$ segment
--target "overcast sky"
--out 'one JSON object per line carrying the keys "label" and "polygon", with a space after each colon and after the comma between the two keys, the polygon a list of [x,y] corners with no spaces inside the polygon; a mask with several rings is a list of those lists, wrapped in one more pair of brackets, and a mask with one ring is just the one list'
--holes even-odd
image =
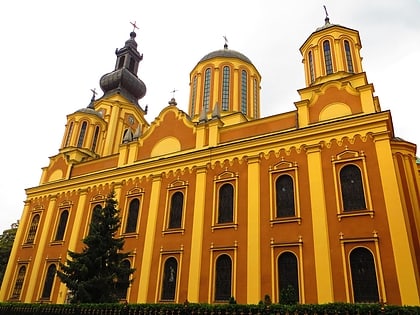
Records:
{"label": "overcast sky", "polygon": [[0,2],[1,117],[0,132],[1,141],[0,182],[0,233],[21,217],[26,188],[38,185],[42,167],[48,166],[50,157],[57,154],[63,137],[67,115],[89,104],[93,87],[102,95],[98,82],[102,75],[113,70],[116,58],[114,49],[123,47],[132,29],[130,22],[136,21],[139,28],[136,32],[139,51],[145,55],[137,74],[147,85],[147,95],[139,102],[143,107],[147,104],[150,111],[146,117],[150,123],[169,102],[174,88],[179,108],[187,112],[189,93],[189,73],[199,60],[209,52],[223,48],[225,35],[228,39],[230,48],[241,52],[250,58],[262,76],[261,89],[261,111],[263,116],[294,110],[294,102],[300,100],[297,90],[305,86],[299,47],[316,28],[324,24],[325,14],[323,4],[327,7],[331,22],[359,30],[362,44],[363,67],[379,98],[382,110],[391,110],[396,135],[414,143],[420,144],[420,79],[420,0],[355,0],[351,1],[329,0],[217,0],[209,1],[193,0],[81,1],[14,0]]}

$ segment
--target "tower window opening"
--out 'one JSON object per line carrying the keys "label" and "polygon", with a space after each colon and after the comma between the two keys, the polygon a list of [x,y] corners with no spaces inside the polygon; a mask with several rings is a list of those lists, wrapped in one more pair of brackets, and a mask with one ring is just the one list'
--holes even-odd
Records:
{"label": "tower window opening", "polygon": [[222,110],[225,111],[229,110],[229,105],[230,81],[230,68],[227,66],[226,65],[223,69],[223,76],[222,95]]}
{"label": "tower window opening", "polygon": [[135,64],[135,60],[132,58],[130,58],[129,65],[129,71],[134,72]]}
{"label": "tower window opening", "polygon": [[194,76],[193,85],[192,95],[191,102],[191,113],[190,111],[191,116],[194,116],[195,114],[195,105],[196,101],[197,85],[197,76]]}
{"label": "tower window opening", "polygon": [[73,130],[74,124],[75,123],[71,122],[69,127],[65,143],[65,147],[69,146]]}
{"label": "tower window opening", "polygon": [[314,70],[313,59],[312,52],[311,50],[308,54],[309,69],[310,75],[310,81],[312,84],[315,80]]}
{"label": "tower window opening", "polygon": [[324,59],[325,63],[326,74],[332,74],[333,72],[332,57],[331,53],[330,42],[327,40],[323,42],[324,55]]}
{"label": "tower window opening", "polygon": [[344,43],[346,59],[348,72],[353,73],[354,73],[354,71],[352,59],[351,53],[350,46],[349,42],[346,40],[345,39]]}
{"label": "tower window opening", "polygon": [[209,109],[210,93],[210,84],[211,74],[211,70],[209,67],[205,72],[204,90],[203,103],[203,110],[207,113]]}
{"label": "tower window opening", "polygon": [[242,70],[241,77],[241,112],[246,115],[247,113],[247,72],[244,70]]}
{"label": "tower window opening", "polygon": [[125,56],[121,56],[119,60],[118,66],[118,70],[119,69],[123,68],[125,59]]}
{"label": "tower window opening", "polygon": [[92,144],[91,151],[95,152],[97,146],[97,142],[99,134],[99,126],[96,126],[93,139]]}
{"label": "tower window opening", "polygon": [[87,127],[87,123],[85,120],[82,124],[77,145],[77,147],[82,147],[84,140],[86,132]]}
{"label": "tower window opening", "polygon": [[258,91],[257,79],[254,78],[253,83],[253,99],[254,113],[254,117],[257,118],[259,117],[258,106],[258,99],[257,95]]}

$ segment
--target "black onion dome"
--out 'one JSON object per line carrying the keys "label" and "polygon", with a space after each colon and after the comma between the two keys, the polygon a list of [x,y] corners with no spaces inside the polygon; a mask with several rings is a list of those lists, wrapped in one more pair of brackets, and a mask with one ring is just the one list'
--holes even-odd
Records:
{"label": "black onion dome", "polygon": [[126,68],[122,68],[104,75],[100,80],[100,86],[104,93],[106,95],[114,93],[119,93],[126,97],[131,101],[135,103],[140,99],[146,94],[146,87],[143,81],[142,81],[135,75]]}
{"label": "black onion dome", "polygon": [[217,50],[209,53],[202,58],[199,62],[200,63],[204,61],[209,60],[215,58],[236,58],[248,63],[252,64],[251,60],[243,54],[237,51],[231,49],[225,48],[223,49]]}

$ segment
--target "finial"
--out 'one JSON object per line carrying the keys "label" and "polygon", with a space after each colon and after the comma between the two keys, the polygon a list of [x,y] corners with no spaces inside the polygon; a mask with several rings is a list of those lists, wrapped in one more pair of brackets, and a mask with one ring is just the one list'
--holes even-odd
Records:
{"label": "finial", "polygon": [[225,42],[224,45],[224,49],[228,49],[228,40],[226,36],[223,36]]}
{"label": "finial", "polygon": [[135,32],[136,29],[139,29],[139,27],[137,27],[136,22],[137,21],[133,22],[130,22],[130,23],[133,27],[133,31],[131,32]]}
{"label": "finial", "polygon": [[93,93],[91,100],[92,101],[94,101],[97,94],[96,89],[97,88],[92,88],[94,89],[91,89],[92,94]]}
{"label": "finial", "polygon": [[325,24],[329,24],[329,17],[326,6],[324,5],[323,5],[326,16],[325,19]]}
{"label": "finial", "polygon": [[93,94],[90,102],[88,106],[88,108],[94,109],[95,96],[97,95],[96,89],[94,88],[95,89],[91,89],[91,91]]}
{"label": "finial", "polygon": [[179,91],[174,88],[171,92],[172,94],[172,96],[173,100],[175,97],[175,92]]}

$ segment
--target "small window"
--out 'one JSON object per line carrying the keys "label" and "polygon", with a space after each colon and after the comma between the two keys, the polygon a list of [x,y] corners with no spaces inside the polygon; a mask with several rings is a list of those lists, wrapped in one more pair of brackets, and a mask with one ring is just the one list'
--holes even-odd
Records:
{"label": "small window", "polygon": [[217,223],[221,224],[224,223],[233,223],[233,213],[234,193],[234,189],[232,185],[228,183],[226,183],[221,186],[219,190],[219,194],[218,215],[218,219]]}
{"label": "small window", "polygon": [[248,82],[247,81],[247,72],[244,70],[242,70],[241,75],[241,112],[246,115],[247,113],[247,99],[248,95],[247,86]]}
{"label": "small window", "polygon": [[34,242],[38,226],[40,220],[40,216],[39,214],[35,214],[32,219],[28,234],[26,242],[28,244],[33,244]]}
{"label": "small window", "polygon": [[91,232],[91,226],[95,219],[96,221],[97,219],[98,218],[94,216],[97,216],[99,214],[102,209],[102,206],[98,204],[96,205],[95,205],[92,211],[91,222],[90,220],[89,229],[89,234],[88,232],[89,236]]}
{"label": "small window", "polygon": [[205,71],[204,89],[203,104],[203,110],[207,113],[209,110],[210,94],[211,76],[211,69],[209,68],[208,67]]}
{"label": "small window", "polygon": [[276,183],[276,217],[279,218],[295,216],[295,211],[294,190],[293,179],[288,175],[282,175],[277,178]]}
{"label": "small window", "polygon": [[[118,278],[116,285],[116,293],[117,297],[121,300],[127,299],[127,293],[130,282],[130,274],[128,271],[127,273],[123,275],[124,276]],[[131,265],[129,260],[127,259],[126,259],[121,262],[121,266],[123,270],[130,271],[131,269]]]}
{"label": "small window", "polygon": [[352,59],[350,47],[349,43],[346,39],[344,42],[344,43],[346,59],[348,72],[352,73],[354,72]]}
{"label": "small window", "polygon": [[196,101],[197,87],[197,76],[194,76],[193,85],[192,95],[191,100],[191,116],[194,116],[195,114],[195,105]]}
{"label": "small window", "polygon": [[374,303],[379,302],[379,297],[376,273],[375,269],[375,265],[372,253],[368,249],[360,247],[353,250],[350,254],[350,265],[354,297],[354,302],[358,303],[365,302],[372,302]]}
{"label": "small window", "polygon": [[165,261],[163,275],[162,290],[161,299],[163,300],[170,301],[174,301],[175,299],[176,288],[177,280],[177,271],[178,265],[177,261],[174,257],[170,257]]}
{"label": "small window", "polygon": [[258,88],[257,79],[254,78],[253,83],[253,99],[254,113],[254,117],[257,118],[259,117],[258,104]]}
{"label": "small window", "polygon": [[309,67],[310,77],[310,82],[313,83],[315,81],[314,68],[313,60],[312,51],[309,51],[308,56]]}
{"label": "small window", "polygon": [[225,111],[229,110],[230,87],[230,67],[226,66],[224,66],[223,69],[223,74],[222,93],[222,110]]}
{"label": "small window", "polygon": [[59,220],[55,237],[55,241],[60,241],[64,239],[64,236],[69,214],[68,210],[63,210],[60,215],[60,216]]}
{"label": "small window", "polygon": [[87,123],[85,120],[82,124],[80,131],[79,137],[78,140],[77,147],[79,147],[79,148],[83,146],[85,136],[87,127]]}
{"label": "small window", "polygon": [[73,130],[74,124],[75,123],[71,122],[69,127],[68,130],[67,137],[66,135],[65,147],[69,146],[70,143]]}
{"label": "small window", "polygon": [[298,265],[296,256],[293,253],[287,252],[280,255],[278,259],[278,273],[279,295],[279,302],[283,304],[293,304],[299,301],[298,271]]}
{"label": "small window", "polygon": [[121,56],[119,60],[118,66],[118,70],[119,69],[123,68],[125,60],[125,56]]}
{"label": "small window", "polygon": [[25,277],[26,273],[26,266],[21,266],[18,271],[18,272],[13,290],[12,292],[11,299],[15,299],[19,300],[20,298],[21,293]]}
{"label": "small window", "polygon": [[330,42],[327,40],[323,42],[324,54],[324,58],[325,64],[326,74],[332,74],[333,72],[332,57],[331,53]]}
{"label": "small window", "polygon": [[135,69],[134,70],[135,66],[135,60],[132,58],[130,58],[129,65],[129,71],[130,71],[134,73]]}
{"label": "small window", "polygon": [[136,232],[137,228],[138,215],[139,215],[140,200],[136,198],[130,201],[126,226],[125,233],[131,233]]}
{"label": "small window", "polygon": [[48,268],[45,280],[44,285],[42,292],[41,299],[51,300],[50,299],[50,298],[56,273],[56,266],[55,264],[51,264]]}
{"label": "small window", "polygon": [[94,135],[92,143],[91,151],[94,152],[96,152],[97,142],[99,135],[99,126],[96,126],[95,129]]}
{"label": "small window", "polygon": [[183,210],[184,196],[182,192],[178,191],[173,194],[172,195],[170,205],[169,221],[168,228],[170,229],[177,228],[181,228],[182,224],[182,214]]}
{"label": "small window", "polygon": [[343,207],[343,211],[362,210],[366,210],[366,205],[364,192],[362,178],[360,169],[354,164],[350,164],[343,167],[340,171],[340,179]]}
{"label": "small window", "polygon": [[232,295],[231,291],[232,277],[232,262],[230,256],[226,255],[227,254],[223,254],[216,259],[215,281],[215,301],[228,301]]}

